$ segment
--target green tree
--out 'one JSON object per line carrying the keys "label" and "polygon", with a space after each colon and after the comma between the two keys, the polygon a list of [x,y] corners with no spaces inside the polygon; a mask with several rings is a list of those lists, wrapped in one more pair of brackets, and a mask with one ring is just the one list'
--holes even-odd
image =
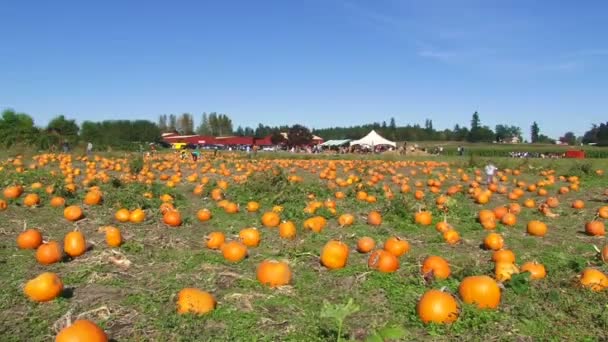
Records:
{"label": "green tree", "polygon": [[56,137],[52,143],[57,144],[61,143],[62,141],[66,141],[71,144],[75,144],[78,140],[79,136],[78,135],[80,128],[73,119],[71,120],[66,119],[64,115],[59,115],[51,120],[47,126],[47,131],[50,136]]}
{"label": "green tree", "polygon": [[476,130],[474,129],[480,128],[481,124],[480,118],[478,113],[479,112],[475,111],[472,116],[471,125],[471,131]]}
{"label": "green tree", "polygon": [[576,136],[573,132],[569,131],[570,132],[566,132],[563,137],[560,137],[560,142],[570,145],[575,145],[577,141],[577,137]]}
{"label": "green tree", "polygon": [[193,119],[191,114],[187,113],[183,113],[177,120],[176,125],[177,123],[176,129],[180,134],[185,135],[189,135],[194,134],[194,124]]}
{"label": "green tree", "polygon": [[531,126],[531,143],[535,143],[539,142],[540,129],[536,121],[535,120]]}
{"label": "green tree", "polygon": [[289,130],[287,134],[287,141],[290,146],[299,146],[311,144],[313,136],[311,132],[308,128],[304,126],[299,124],[294,124]]}
{"label": "green tree", "polygon": [[166,132],[168,128],[167,121],[167,115],[165,114],[163,114],[159,116],[158,126],[161,131],[162,132]]}
{"label": "green tree", "polygon": [[205,111],[202,115],[201,123],[200,124],[197,128],[196,132],[198,134],[207,136],[212,134],[212,132],[209,121],[208,115]]}
{"label": "green tree", "polygon": [[177,119],[176,115],[170,113],[167,127],[167,131],[170,132],[176,132],[177,130]]}
{"label": "green tree", "polygon": [[522,139],[521,135],[521,131],[520,127],[509,125],[500,124],[495,126],[496,141],[500,142],[505,141],[509,142],[512,138],[516,137],[517,138],[521,141]]}
{"label": "green tree", "polygon": [[13,110],[10,109],[3,111],[0,121],[0,144],[8,148],[16,144],[30,144],[36,142],[39,130],[34,125],[34,121],[29,115],[22,113],[18,113]]}

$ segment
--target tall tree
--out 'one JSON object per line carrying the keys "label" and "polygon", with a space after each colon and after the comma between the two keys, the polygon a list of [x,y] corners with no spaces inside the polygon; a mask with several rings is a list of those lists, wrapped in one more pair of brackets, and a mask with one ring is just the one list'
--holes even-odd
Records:
{"label": "tall tree", "polygon": [[481,123],[479,115],[477,111],[475,111],[472,116],[471,123],[471,131],[472,131],[480,127],[481,125]]}
{"label": "tall tree", "polygon": [[165,114],[159,115],[158,126],[161,132],[166,132],[168,127],[167,124],[167,115]]}
{"label": "tall tree", "polygon": [[560,137],[560,142],[570,145],[575,145],[577,140],[577,138],[575,134],[573,132],[569,131],[570,132],[566,132],[563,137]]}
{"label": "tall tree", "polygon": [[8,109],[8,110],[3,111],[2,116],[0,119],[0,143],[6,147],[9,147],[16,144],[30,144],[36,141],[38,131],[34,125],[34,121],[29,115],[22,113],[18,113],[13,110]]}
{"label": "tall tree", "polygon": [[176,130],[181,134],[188,135],[190,135],[194,133],[193,121],[192,115],[188,113],[183,113],[177,120],[176,126]]}
{"label": "tall tree", "polygon": [[73,119],[71,120],[66,119],[64,115],[59,115],[51,120],[47,126],[47,131],[50,135],[59,138],[53,142],[56,143],[60,143],[57,140],[66,140],[73,144],[77,142],[78,138],[79,127]]}
{"label": "tall tree", "polygon": [[500,124],[495,126],[496,141],[501,142],[510,142],[513,138],[517,138],[520,142],[522,139],[521,134],[521,130],[519,127],[511,125]]}
{"label": "tall tree", "polygon": [[209,121],[208,115],[205,111],[202,115],[201,122],[196,131],[198,134],[207,136],[212,134],[212,132]]}
{"label": "tall tree", "polygon": [[534,121],[531,127],[531,143],[535,143],[539,142],[540,129],[536,121]]}
{"label": "tall tree", "polygon": [[287,134],[287,138],[289,146],[299,146],[311,144],[313,136],[311,132],[308,128],[304,126],[299,124],[294,124],[289,130]]}
{"label": "tall tree", "polygon": [[175,132],[177,129],[177,119],[176,115],[172,114],[170,114],[169,117],[169,119],[167,127],[167,131],[171,132]]}

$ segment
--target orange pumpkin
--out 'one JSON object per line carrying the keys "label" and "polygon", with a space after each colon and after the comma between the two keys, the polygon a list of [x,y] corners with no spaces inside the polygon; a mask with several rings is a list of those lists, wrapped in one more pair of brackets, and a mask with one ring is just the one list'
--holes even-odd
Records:
{"label": "orange pumpkin", "polygon": [[410,251],[410,246],[408,242],[398,237],[391,237],[385,241],[383,249],[397,257],[405,254]]}
{"label": "orange pumpkin", "polygon": [[518,268],[515,264],[508,262],[498,262],[496,263],[495,264],[495,276],[498,281],[504,282],[510,280],[513,274],[515,274],[519,273],[519,269]]}
{"label": "orange pumpkin", "polygon": [[463,279],[459,286],[459,294],[464,303],[473,304],[480,308],[489,308],[493,309],[497,308],[500,303],[501,295],[500,289],[496,281],[488,276],[470,276]]}
{"label": "orange pumpkin", "polygon": [[75,205],[71,205],[73,206],[69,206],[64,209],[64,216],[68,221],[72,221],[72,222],[80,220],[83,216],[83,212],[81,208]]}
{"label": "orange pumpkin", "polygon": [[18,235],[17,240],[17,246],[21,249],[37,249],[42,243],[42,235],[39,230],[35,229],[27,229]]}
{"label": "orange pumpkin", "polygon": [[499,250],[495,250],[492,256],[492,261],[496,262],[494,263],[502,262],[515,263],[515,254],[510,250],[506,249],[503,249]]}
{"label": "orange pumpkin", "polygon": [[585,231],[588,235],[593,236],[605,236],[605,226],[603,222],[596,220],[592,221],[590,221],[585,224]]}
{"label": "orange pumpkin", "polygon": [[586,288],[590,289],[595,292],[599,292],[602,291],[608,287],[608,276],[600,271],[596,269],[590,268],[586,268],[582,273],[579,280],[581,285]]}
{"label": "orange pumpkin", "polygon": [[246,229],[242,229],[239,233],[239,237],[241,241],[245,246],[250,247],[256,247],[259,245],[261,237],[259,231],[255,228],[244,228]]}
{"label": "orange pumpkin", "polygon": [[527,223],[527,233],[533,236],[536,236],[541,237],[546,235],[548,229],[545,223],[542,222],[537,220],[533,220]]}
{"label": "orange pumpkin", "polygon": [[608,206],[603,206],[599,208],[598,207],[597,214],[598,216],[605,219],[608,219]]}
{"label": "orange pumpkin", "polygon": [[576,200],[571,204],[572,208],[577,209],[584,209],[585,207],[585,202],[581,200]]}
{"label": "orange pumpkin", "polygon": [[249,202],[248,203],[246,209],[249,212],[256,212],[259,210],[260,206],[259,202],[251,201]]}
{"label": "orange pumpkin", "polygon": [[303,225],[305,229],[309,229],[314,232],[318,233],[322,231],[325,227],[327,223],[327,221],[324,217],[320,216],[316,216],[306,219],[303,224]]}
{"label": "orange pumpkin", "polygon": [[129,222],[134,223],[140,223],[144,221],[146,217],[146,214],[142,209],[138,208],[130,212],[129,217]]}
{"label": "orange pumpkin", "polygon": [[391,273],[397,271],[400,267],[398,258],[395,255],[384,250],[377,250],[370,254],[368,261],[368,267],[379,271],[383,273]]}
{"label": "orange pumpkin", "polygon": [[201,209],[197,211],[197,218],[200,222],[204,222],[208,221],[212,218],[212,214],[210,210],[208,209]]}
{"label": "orange pumpkin", "polygon": [[354,215],[350,214],[343,214],[338,218],[338,222],[341,227],[346,227],[350,226],[354,223],[355,219]]}
{"label": "orange pumpkin", "polygon": [[8,207],[8,203],[4,200],[0,199],[0,211],[3,211],[7,209]]}
{"label": "orange pumpkin", "polygon": [[500,249],[504,247],[504,241],[503,236],[497,233],[489,233],[485,238],[483,243],[485,248],[490,250],[494,250],[495,251]]}
{"label": "orange pumpkin", "polygon": [[23,187],[19,185],[15,185],[17,186],[8,186],[3,192],[4,198],[9,199],[16,199],[20,197],[23,192]]}
{"label": "orange pumpkin", "polygon": [[517,222],[517,217],[512,213],[507,213],[502,217],[501,222],[501,223],[507,226],[514,226]]}
{"label": "orange pumpkin", "polygon": [[182,224],[182,220],[180,212],[175,210],[170,210],[172,211],[167,211],[163,216],[163,222],[169,226],[173,227],[177,227],[181,225]]}
{"label": "orange pumpkin", "polygon": [[357,240],[357,251],[361,253],[367,253],[371,251],[375,248],[375,242],[373,238],[369,237],[363,237]]}
{"label": "orange pumpkin", "polygon": [[123,240],[121,232],[118,228],[110,226],[103,227],[104,232],[105,230],[105,235],[106,243],[111,247],[118,247],[122,244]]}
{"label": "orange pumpkin", "polygon": [[346,265],[348,258],[349,254],[349,250],[347,245],[340,241],[336,240],[330,240],[323,248],[321,254],[321,263],[326,267],[330,269],[337,269],[342,268]]}
{"label": "orange pumpkin", "polygon": [[438,256],[429,256],[423,261],[421,269],[422,274],[426,276],[431,276],[438,279],[444,279],[448,278],[451,273],[450,266],[446,260]]}
{"label": "orange pumpkin", "polygon": [[190,313],[200,315],[208,313],[214,310],[216,306],[216,300],[210,293],[194,288],[184,288],[177,294],[177,310],[178,314],[185,314]]}
{"label": "orange pumpkin", "polygon": [[520,271],[522,272],[526,272],[530,273],[530,278],[534,280],[542,279],[546,277],[546,271],[545,266],[541,264],[536,262],[526,262],[521,266]]}
{"label": "orange pumpkin", "polygon": [[31,300],[37,302],[44,302],[52,300],[60,295],[63,290],[63,283],[56,273],[46,272],[27,282],[23,290],[26,296]]}
{"label": "orange pumpkin", "polygon": [[437,290],[430,290],[425,292],[418,302],[416,308],[418,316],[424,324],[433,323],[451,323],[457,320],[459,316],[459,310],[457,302],[451,294]]}
{"label": "orange pumpkin", "polygon": [[128,209],[122,208],[123,209],[119,209],[115,214],[115,219],[120,222],[125,223],[123,222],[128,222],[130,218],[130,212]]}
{"label": "orange pumpkin", "polygon": [[25,196],[23,200],[23,204],[28,207],[32,207],[37,206],[40,204],[40,197],[36,194],[29,194]]}
{"label": "orange pumpkin", "polygon": [[55,241],[50,241],[41,245],[40,245],[36,251],[36,259],[39,263],[43,265],[47,265],[55,263],[61,260],[63,256],[63,252],[59,244]]}
{"label": "orange pumpkin", "polygon": [[370,225],[377,226],[381,225],[383,220],[382,217],[382,215],[377,211],[371,211],[368,215],[367,219],[367,223]]}
{"label": "orange pumpkin", "polygon": [[258,266],[257,271],[257,278],[260,283],[273,287],[288,285],[291,280],[291,272],[289,267],[287,263],[281,262],[274,260],[265,260]]}
{"label": "orange pumpkin", "polygon": [[279,225],[279,235],[281,238],[288,239],[294,239],[296,236],[297,232],[295,224],[291,221],[285,221]]}
{"label": "orange pumpkin", "polygon": [[221,248],[222,253],[224,258],[229,261],[234,262],[239,262],[243,260],[248,254],[247,247],[243,243],[236,241],[231,241],[223,244]]}
{"label": "orange pumpkin", "polygon": [[66,254],[72,257],[76,257],[80,256],[86,252],[87,247],[85,238],[81,231],[72,231],[67,234],[64,238],[64,250]]}
{"label": "orange pumpkin", "polygon": [[460,237],[459,233],[455,230],[452,229],[443,233],[443,237],[445,241],[449,244],[455,244],[459,242],[460,241]]}
{"label": "orange pumpkin", "polygon": [[51,206],[56,208],[65,206],[65,199],[62,197],[56,196],[51,199],[50,204]]}
{"label": "orange pumpkin", "polygon": [[212,249],[220,249],[224,243],[225,241],[225,237],[224,233],[220,232],[212,232],[207,235],[205,239],[206,241],[206,247]]}
{"label": "orange pumpkin", "polygon": [[280,218],[279,214],[273,211],[269,211],[271,212],[265,212],[262,216],[261,220],[262,224],[266,227],[272,228],[273,227],[278,227],[280,224]]}
{"label": "orange pumpkin", "polygon": [[94,205],[98,205],[101,203],[102,199],[102,195],[100,191],[90,191],[85,195],[84,202],[85,204],[90,206]]}
{"label": "orange pumpkin", "polygon": [[415,214],[415,222],[421,225],[426,226],[431,225],[432,223],[432,216],[431,212],[427,211],[420,211]]}

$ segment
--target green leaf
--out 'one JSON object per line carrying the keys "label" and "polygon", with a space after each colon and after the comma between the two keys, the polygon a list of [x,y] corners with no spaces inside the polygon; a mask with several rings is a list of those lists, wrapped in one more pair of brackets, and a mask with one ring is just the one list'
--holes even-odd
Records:
{"label": "green leaf", "polygon": [[392,327],[388,327],[382,328],[379,332],[381,336],[382,336],[384,340],[397,339],[399,339],[405,336],[407,332],[404,328],[398,326],[394,326]]}
{"label": "green leaf", "polygon": [[529,289],[530,280],[530,276],[529,272],[523,272],[525,273],[514,274],[509,282],[507,287],[512,289],[516,294],[521,294],[526,293]]}
{"label": "green leaf", "polygon": [[381,336],[377,331],[373,331],[371,335],[370,335],[364,340],[367,342],[384,342],[384,340]]}
{"label": "green leaf", "polygon": [[351,297],[347,303],[348,304],[331,304],[325,300],[323,307],[321,311],[320,317],[325,318],[332,318],[339,322],[343,322],[346,317],[359,311],[359,306],[353,302]]}

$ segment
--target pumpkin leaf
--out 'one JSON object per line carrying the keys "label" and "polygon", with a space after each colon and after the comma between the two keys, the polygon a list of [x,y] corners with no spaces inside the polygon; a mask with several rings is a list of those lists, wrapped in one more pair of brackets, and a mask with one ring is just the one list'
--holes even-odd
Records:
{"label": "pumpkin leaf", "polygon": [[517,274],[513,275],[511,279],[507,285],[507,287],[511,289],[517,294],[521,294],[526,293],[529,289],[530,280],[530,276],[529,272],[524,272]]}
{"label": "pumpkin leaf", "polygon": [[381,328],[379,332],[382,337],[384,341],[389,340],[394,340],[398,339],[403,338],[406,334],[407,333],[405,329],[399,326],[394,326],[390,327]]}
{"label": "pumpkin leaf", "polygon": [[380,333],[376,331],[372,331],[372,335],[371,333],[365,340],[365,342],[384,342],[384,340],[380,334]]}
{"label": "pumpkin leaf", "polygon": [[338,336],[337,341],[341,341],[341,335],[343,323],[346,317],[359,311],[360,307],[356,304],[354,302],[351,297],[346,304],[332,304],[325,300],[320,315],[321,318],[333,318],[336,322],[338,326]]}

